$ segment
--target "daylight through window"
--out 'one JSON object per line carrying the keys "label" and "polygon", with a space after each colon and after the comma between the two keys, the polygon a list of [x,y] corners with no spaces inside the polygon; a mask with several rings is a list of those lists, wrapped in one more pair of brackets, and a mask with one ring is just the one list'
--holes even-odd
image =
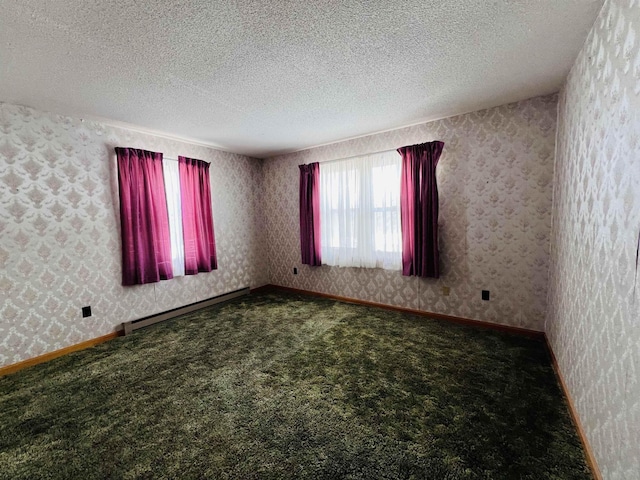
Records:
{"label": "daylight through window", "polygon": [[400,180],[401,158],[397,152],[392,151],[332,162],[323,163],[320,169],[320,200],[322,251],[322,263],[328,265],[361,267],[374,267],[400,270],[402,250],[400,220]]}

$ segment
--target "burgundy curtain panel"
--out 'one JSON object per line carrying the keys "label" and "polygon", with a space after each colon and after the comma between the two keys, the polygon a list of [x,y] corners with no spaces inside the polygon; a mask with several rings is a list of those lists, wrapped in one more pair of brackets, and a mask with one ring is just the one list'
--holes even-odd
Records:
{"label": "burgundy curtain panel", "polygon": [[436,167],[444,146],[443,142],[435,141],[427,143],[402,147],[397,150],[402,157],[401,188],[402,269],[402,275],[439,278],[438,219],[439,202],[436,175]]}
{"label": "burgundy curtain panel", "polygon": [[212,213],[209,168],[210,164],[200,160],[178,156],[180,182],[185,261],[185,275],[192,275],[202,272],[209,272],[217,268],[217,262]]}
{"label": "burgundy curtain panel", "polygon": [[321,266],[321,242],[320,219],[320,194],[319,190],[320,178],[320,174],[319,163],[315,162],[308,165],[300,165],[299,199],[300,219],[300,234],[302,263],[313,266]]}
{"label": "burgundy curtain panel", "polygon": [[115,149],[117,155],[122,246],[122,285],[130,285],[150,283],[172,278],[171,246],[165,189],[163,179],[162,154],[143,150],[119,147]]}

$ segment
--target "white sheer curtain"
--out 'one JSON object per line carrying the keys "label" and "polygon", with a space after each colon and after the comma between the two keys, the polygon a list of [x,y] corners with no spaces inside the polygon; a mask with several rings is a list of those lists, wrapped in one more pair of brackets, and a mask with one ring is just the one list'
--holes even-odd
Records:
{"label": "white sheer curtain", "polygon": [[163,159],[164,180],[166,193],[170,232],[173,273],[174,276],[183,276],[185,273],[184,244],[182,222],[181,198],[178,162],[170,159]]}
{"label": "white sheer curtain", "polygon": [[320,199],[321,221],[322,263],[327,265],[395,269],[400,270],[402,266],[402,249],[400,219],[400,183],[401,157],[397,152],[393,151],[320,164]]}

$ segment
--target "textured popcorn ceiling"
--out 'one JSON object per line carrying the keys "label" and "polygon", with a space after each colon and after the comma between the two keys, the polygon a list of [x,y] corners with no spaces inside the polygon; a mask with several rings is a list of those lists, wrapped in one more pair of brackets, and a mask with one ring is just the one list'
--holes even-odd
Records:
{"label": "textured popcorn ceiling", "polygon": [[219,2],[205,0],[169,1],[23,0],[3,0],[0,21],[0,101],[22,104],[55,112],[124,122],[212,145],[234,152],[263,157],[506,103],[559,90],[602,4],[602,0],[506,0],[286,1],[282,0]]}

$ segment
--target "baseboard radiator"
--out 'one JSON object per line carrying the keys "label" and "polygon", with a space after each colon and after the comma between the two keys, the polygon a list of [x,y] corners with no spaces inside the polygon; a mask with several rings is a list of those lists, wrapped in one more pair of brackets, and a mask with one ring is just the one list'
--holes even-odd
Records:
{"label": "baseboard radiator", "polygon": [[144,327],[204,308],[236,298],[250,293],[250,288],[246,287],[241,289],[218,296],[164,312],[132,321],[122,323],[121,331],[125,335],[129,335],[134,331]]}

